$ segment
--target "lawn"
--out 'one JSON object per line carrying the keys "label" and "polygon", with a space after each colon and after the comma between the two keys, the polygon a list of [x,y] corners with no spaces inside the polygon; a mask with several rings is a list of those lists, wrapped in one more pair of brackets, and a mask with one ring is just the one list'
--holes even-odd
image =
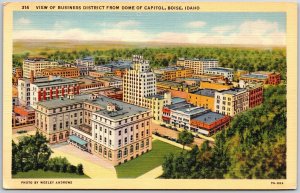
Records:
{"label": "lawn", "polygon": [[116,169],[117,174],[118,178],[136,178],[149,171],[163,164],[164,156],[170,153],[174,153],[175,154],[179,153],[183,150],[182,149],[159,140],[156,140],[152,142],[152,150],[139,157],[120,165],[115,167]]}
{"label": "lawn", "polygon": [[15,175],[12,176],[12,178],[90,178],[86,175],[80,175],[72,173],[64,173],[60,172],[46,171],[40,170],[34,171],[36,170],[31,170],[27,172],[19,172]]}

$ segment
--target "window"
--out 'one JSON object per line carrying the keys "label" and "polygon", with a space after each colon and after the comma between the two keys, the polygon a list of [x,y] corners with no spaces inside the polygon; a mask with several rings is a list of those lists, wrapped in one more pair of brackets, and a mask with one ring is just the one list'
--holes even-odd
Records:
{"label": "window", "polygon": [[118,158],[119,160],[122,156],[122,151],[120,149],[118,152]]}
{"label": "window", "polygon": [[118,140],[118,145],[120,148],[121,144],[121,140]]}
{"label": "window", "polygon": [[74,120],[74,124],[77,125],[77,120]]}
{"label": "window", "polygon": [[107,133],[107,129],[105,129],[104,132]]}
{"label": "window", "polygon": [[107,140],[105,136],[104,140],[105,144]]}
{"label": "window", "polygon": [[100,141],[102,141],[102,137],[103,136],[99,135],[100,139]]}
{"label": "window", "polygon": [[127,156],[128,152],[127,146],[124,150],[124,156]]}
{"label": "window", "polygon": [[121,121],[119,121],[119,125],[121,125]]}
{"label": "window", "polygon": [[136,125],[136,129],[138,129],[138,125]]}
{"label": "window", "polygon": [[95,151],[99,150],[98,149],[98,147],[96,143],[94,147]]}
{"label": "window", "polygon": [[130,148],[130,153],[133,153],[134,149],[133,145],[131,145]]}
{"label": "window", "polygon": [[53,129],[55,132],[56,128],[56,124],[53,124]]}
{"label": "window", "polygon": [[110,141],[109,139],[109,145],[113,144],[112,143],[111,139]]}
{"label": "window", "polygon": [[118,134],[119,132],[119,137],[121,134],[121,130],[119,130]]}
{"label": "window", "polygon": [[63,127],[63,123],[60,123],[60,129],[64,128]]}
{"label": "window", "polygon": [[102,146],[99,146],[99,153],[102,153]]}
{"label": "window", "polygon": [[82,114],[84,113],[80,112],[80,116],[84,115]]}
{"label": "window", "polygon": [[136,135],[137,140],[139,136],[137,132]]}
{"label": "window", "polygon": [[80,120],[80,124],[82,124],[82,117]]}
{"label": "window", "polygon": [[144,148],[144,141],[142,141],[141,144],[141,148]]}
{"label": "window", "polygon": [[109,135],[112,135],[112,131],[109,131]]}
{"label": "window", "polygon": [[141,134],[142,138],[144,135],[144,131],[142,131]]}
{"label": "window", "polygon": [[133,127],[132,126],[130,130],[133,131]]}
{"label": "window", "polygon": [[68,129],[69,125],[69,121],[66,121],[66,126]]}
{"label": "window", "polygon": [[149,129],[147,129],[146,132],[147,136],[149,133]]}
{"label": "window", "polygon": [[104,155],[106,156],[107,155],[107,151],[105,147],[104,149]]}
{"label": "window", "polygon": [[108,156],[110,158],[112,158],[112,154],[111,151],[109,151]]}
{"label": "window", "polygon": [[56,141],[56,135],[53,135],[52,140],[52,141]]}
{"label": "window", "polygon": [[127,127],[124,132],[125,133],[127,133]]}
{"label": "window", "polygon": [[146,123],[147,127],[149,125],[149,121],[147,121]]}
{"label": "window", "polygon": [[74,117],[77,117],[77,113],[76,114],[75,112]]}
{"label": "window", "polygon": [[144,123],[142,123],[142,127],[144,127]]}
{"label": "window", "polygon": [[60,133],[59,135],[59,139],[62,140],[63,138],[63,133]]}
{"label": "window", "polygon": [[136,146],[136,150],[139,150],[139,143],[137,143]]}
{"label": "window", "polygon": [[133,135],[130,136],[130,140],[132,143],[133,139]]}
{"label": "window", "polygon": [[146,142],[146,146],[150,145],[149,144],[149,139],[147,139]]}

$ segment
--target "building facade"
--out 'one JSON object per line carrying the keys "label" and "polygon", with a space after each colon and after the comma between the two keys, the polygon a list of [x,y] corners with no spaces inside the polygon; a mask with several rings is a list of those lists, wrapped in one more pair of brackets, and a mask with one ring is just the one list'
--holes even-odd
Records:
{"label": "building facade", "polygon": [[215,111],[214,107],[215,99],[215,90],[211,89],[201,89],[197,91],[192,93],[188,93],[188,95],[187,102],[188,102],[196,106],[201,107],[208,109],[212,110],[210,111]]}
{"label": "building facade", "polygon": [[75,67],[58,67],[54,68],[47,68],[42,70],[42,75],[45,76],[50,76],[50,75],[54,76],[58,76],[67,78],[71,78],[80,76],[79,69]]}
{"label": "building facade", "polygon": [[222,90],[226,90],[230,89],[234,87],[234,85],[230,83],[228,83],[225,81],[201,81],[200,84],[200,89],[212,89],[220,91]]}
{"label": "building facade", "polygon": [[47,60],[49,59],[43,58],[31,58],[23,61],[23,77],[28,78],[30,78],[31,74],[32,71],[35,77],[39,75],[41,75],[43,69],[50,68],[58,67],[59,66],[58,62]]}
{"label": "building facade", "polygon": [[227,78],[229,81],[233,81],[234,73],[233,69],[229,68],[217,67],[213,67],[215,68],[208,68],[204,70],[204,73],[206,74],[221,75],[225,77],[223,78]]}
{"label": "building facade", "polygon": [[260,71],[258,72],[254,72],[249,74],[245,74],[241,75],[240,80],[242,80],[248,83],[261,83],[265,84],[276,85],[280,84],[281,80],[281,76],[280,73],[274,72],[268,72]]}
{"label": "building facade", "polygon": [[248,109],[249,107],[249,91],[243,88],[233,88],[233,89],[215,92],[215,111],[220,114],[227,115],[232,117],[239,113],[244,111]]}
{"label": "building facade", "polygon": [[219,63],[218,60],[214,59],[198,59],[194,58],[196,59],[181,59],[177,60],[177,65],[180,66],[185,66],[183,67],[193,69],[193,73],[196,74],[204,74],[204,71],[209,68],[213,68],[218,67]]}

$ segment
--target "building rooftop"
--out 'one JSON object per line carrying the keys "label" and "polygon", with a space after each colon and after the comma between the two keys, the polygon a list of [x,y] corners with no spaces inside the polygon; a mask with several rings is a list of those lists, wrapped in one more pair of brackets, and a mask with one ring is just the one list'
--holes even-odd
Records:
{"label": "building rooftop", "polygon": [[91,126],[84,124],[80,124],[82,125],[71,126],[74,128],[89,135],[92,135],[92,130]]}
{"label": "building rooftop", "polygon": [[100,83],[100,81],[93,77],[87,76],[83,76],[76,78],[71,78],[74,80],[79,81],[79,83],[88,85],[91,84],[95,84]]}
{"label": "building rooftop", "polygon": [[250,74],[245,74],[240,77],[243,78],[247,78],[262,79],[266,79],[269,77],[267,75],[263,74],[252,73]]}
{"label": "building rooftop", "polygon": [[218,120],[223,118],[225,116],[223,115],[218,113],[212,112],[207,112],[209,113],[205,113],[201,115],[194,117],[193,120],[197,120],[207,124],[210,124]]}
{"label": "building rooftop", "polygon": [[194,106],[192,104],[188,103],[185,101],[184,102],[176,103],[170,105],[166,105],[166,108],[176,110],[174,109],[188,107]]}
{"label": "building rooftop", "polygon": [[38,77],[34,79],[34,83],[33,84],[39,87],[48,86],[53,86],[63,84],[72,84],[77,83],[79,82],[73,79],[60,77],[58,76],[50,76],[48,77]]}
{"label": "building rooftop", "polygon": [[[151,110],[141,107],[137,106],[127,103],[114,99],[103,96],[100,96],[95,100],[88,101],[101,107],[102,107],[102,110],[100,110],[93,113],[99,115],[115,120],[122,119],[130,116],[136,115],[150,111]],[[108,111],[106,108],[108,104],[112,104],[116,106],[116,111]]]}
{"label": "building rooftop", "polygon": [[145,97],[149,99],[155,98],[160,99],[164,99],[164,95],[162,94],[155,94],[157,95],[152,95]]}
{"label": "building rooftop", "polygon": [[31,62],[46,61],[51,61],[47,58],[41,57],[30,57],[26,59],[23,61],[27,62]]}
{"label": "building rooftop", "polygon": [[191,116],[196,114],[203,113],[209,110],[202,107],[198,107],[192,106],[189,107],[177,108],[176,111],[178,111],[188,115],[192,115]]}
{"label": "building rooftop", "polygon": [[78,68],[74,67],[52,67],[54,68],[49,68],[43,69],[44,73],[46,71],[63,71],[74,70],[78,70]]}
{"label": "building rooftop", "polygon": [[81,95],[76,95],[75,94],[74,99],[69,99],[65,97],[63,98],[59,98],[45,101],[41,101],[37,103],[39,105],[44,107],[48,109],[58,108],[60,107],[67,106],[75,104],[82,103],[82,102],[90,99],[90,95],[88,94],[79,94]]}
{"label": "building rooftop", "polygon": [[216,90],[212,89],[201,89],[195,92],[192,93],[194,94],[201,95],[210,97],[214,97],[215,95]]}
{"label": "building rooftop", "polygon": [[187,59],[189,58],[179,58],[178,60],[184,61],[185,60],[199,61],[218,61],[218,59],[213,59],[199,58]]}
{"label": "building rooftop", "polygon": [[171,99],[171,103],[173,104],[182,103],[180,102],[184,102],[187,101],[183,98],[178,97],[174,97]]}
{"label": "building rooftop", "polygon": [[234,95],[240,93],[244,91],[246,91],[246,89],[242,88],[233,88],[228,90],[218,91],[219,92],[225,94],[229,94]]}
{"label": "building rooftop", "polygon": [[233,72],[233,69],[229,68],[217,67],[213,67],[215,68],[208,68],[203,71],[210,71],[225,72]]}

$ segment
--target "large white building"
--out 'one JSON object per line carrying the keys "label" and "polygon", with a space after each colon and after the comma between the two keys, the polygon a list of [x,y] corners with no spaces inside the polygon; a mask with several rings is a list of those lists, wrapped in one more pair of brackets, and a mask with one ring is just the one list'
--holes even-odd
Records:
{"label": "large white building", "polygon": [[59,66],[58,62],[47,60],[49,59],[41,58],[31,58],[23,61],[23,77],[26,78],[30,78],[32,72],[35,77],[41,75],[43,69],[48,68],[58,67]]}
{"label": "large white building", "polygon": [[204,70],[205,75],[206,74],[219,75],[225,76],[223,77],[226,78],[230,81],[233,81],[234,72],[233,69],[229,68],[217,67],[213,68],[208,68]]}
{"label": "large white building", "polygon": [[204,74],[204,70],[205,70],[209,68],[213,68],[218,67],[219,63],[218,60],[214,59],[186,59],[182,58],[178,60],[177,61],[177,65],[180,66],[184,66],[185,68],[189,68],[193,69],[193,73],[196,74]]}
{"label": "large white building", "polygon": [[45,134],[51,144],[67,141],[72,144],[81,149],[96,155],[109,161],[114,165],[117,165],[137,157],[151,150],[152,146],[152,140],[150,124],[151,114],[150,110],[103,96],[93,95],[79,95],[75,96],[70,94],[67,98],[56,99],[49,101],[44,101],[38,102],[35,108],[36,114],[36,126],[41,132]]}
{"label": "large white building", "polygon": [[142,56],[133,55],[133,60],[132,69],[128,70],[123,77],[123,101],[143,107],[152,109],[152,113],[153,119],[158,121],[162,121],[162,110],[163,106],[171,104],[171,94],[169,93],[157,94],[156,81],[156,77],[155,73],[150,70],[149,61],[143,59]]}

